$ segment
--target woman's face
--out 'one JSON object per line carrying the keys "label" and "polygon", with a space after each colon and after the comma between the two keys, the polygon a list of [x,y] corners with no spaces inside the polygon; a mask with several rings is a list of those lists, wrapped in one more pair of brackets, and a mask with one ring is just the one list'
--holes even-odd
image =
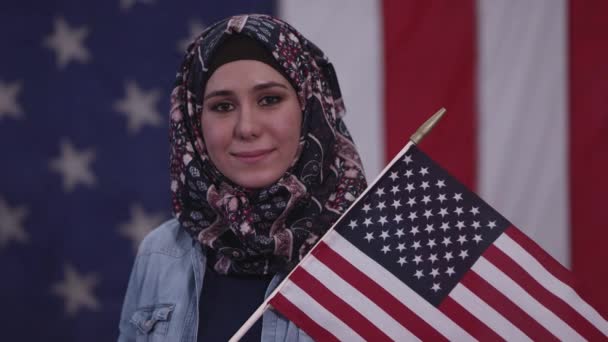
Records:
{"label": "woman's face", "polygon": [[277,181],[286,171],[294,160],[299,144],[302,115],[296,92],[288,81],[277,71],[264,63],[253,60],[239,60],[222,65],[212,74],[205,88],[203,112],[201,119],[203,134],[209,156],[220,172],[234,182],[246,188],[253,189],[265,187]]}

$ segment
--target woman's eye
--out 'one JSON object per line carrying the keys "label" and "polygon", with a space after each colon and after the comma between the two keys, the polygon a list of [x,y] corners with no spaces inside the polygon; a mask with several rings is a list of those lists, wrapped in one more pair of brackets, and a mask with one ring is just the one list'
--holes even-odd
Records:
{"label": "woman's eye", "polygon": [[220,112],[227,112],[233,109],[234,107],[233,105],[229,103],[223,102],[224,103],[219,103],[211,106],[211,110],[213,111]]}
{"label": "woman's eye", "polygon": [[280,102],[283,99],[279,96],[264,96],[259,102],[259,104],[263,106],[267,106],[275,104]]}

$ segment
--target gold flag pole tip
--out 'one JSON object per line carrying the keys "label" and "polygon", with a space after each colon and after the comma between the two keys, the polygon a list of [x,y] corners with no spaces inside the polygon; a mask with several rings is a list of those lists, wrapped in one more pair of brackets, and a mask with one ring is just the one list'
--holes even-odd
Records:
{"label": "gold flag pole tip", "polygon": [[410,138],[410,139],[414,144],[418,145],[422,140],[433,128],[441,119],[446,112],[446,108],[442,108],[438,111],[422,125],[418,129]]}

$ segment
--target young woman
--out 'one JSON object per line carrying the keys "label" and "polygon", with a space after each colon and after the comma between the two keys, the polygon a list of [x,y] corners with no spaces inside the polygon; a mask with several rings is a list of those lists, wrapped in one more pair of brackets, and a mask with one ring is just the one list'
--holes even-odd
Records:
{"label": "young woman", "polygon": [[[122,311],[119,341],[225,341],[232,335],[367,186],[358,153],[342,120],[345,111],[334,69],[322,52],[287,23],[266,15],[244,15],[225,19],[209,27],[189,47],[171,95],[170,144],[171,189],[174,218],[152,231],[141,244],[132,272]],[[245,340],[270,341],[307,341],[311,338],[278,313],[268,310],[246,336]]]}

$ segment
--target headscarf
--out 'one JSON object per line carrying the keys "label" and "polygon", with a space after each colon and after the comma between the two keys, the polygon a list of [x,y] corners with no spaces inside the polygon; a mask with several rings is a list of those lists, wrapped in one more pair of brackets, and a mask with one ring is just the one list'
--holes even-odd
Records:
{"label": "headscarf", "polygon": [[[216,271],[222,274],[254,275],[271,274],[288,270],[296,264],[367,187],[360,158],[350,135],[342,120],[345,110],[336,76],[332,65],[322,51],[287,23],[267,15],[237,15],[209,26],[188,48],[171,95],[170,126],[170,169],[173,212],[183,228],[198,242],[206,248]],[[302,126],[298,152],[292,165],[282,177],[273,184],[264,188],[252,190],[243,188],[220,173],[209,157],[202,134],[201,121],[204,82],[209,79],[208,66],[217,47],[230,36],[239,34],[249,36],[270,51],[295,88],[302,111]]]}

